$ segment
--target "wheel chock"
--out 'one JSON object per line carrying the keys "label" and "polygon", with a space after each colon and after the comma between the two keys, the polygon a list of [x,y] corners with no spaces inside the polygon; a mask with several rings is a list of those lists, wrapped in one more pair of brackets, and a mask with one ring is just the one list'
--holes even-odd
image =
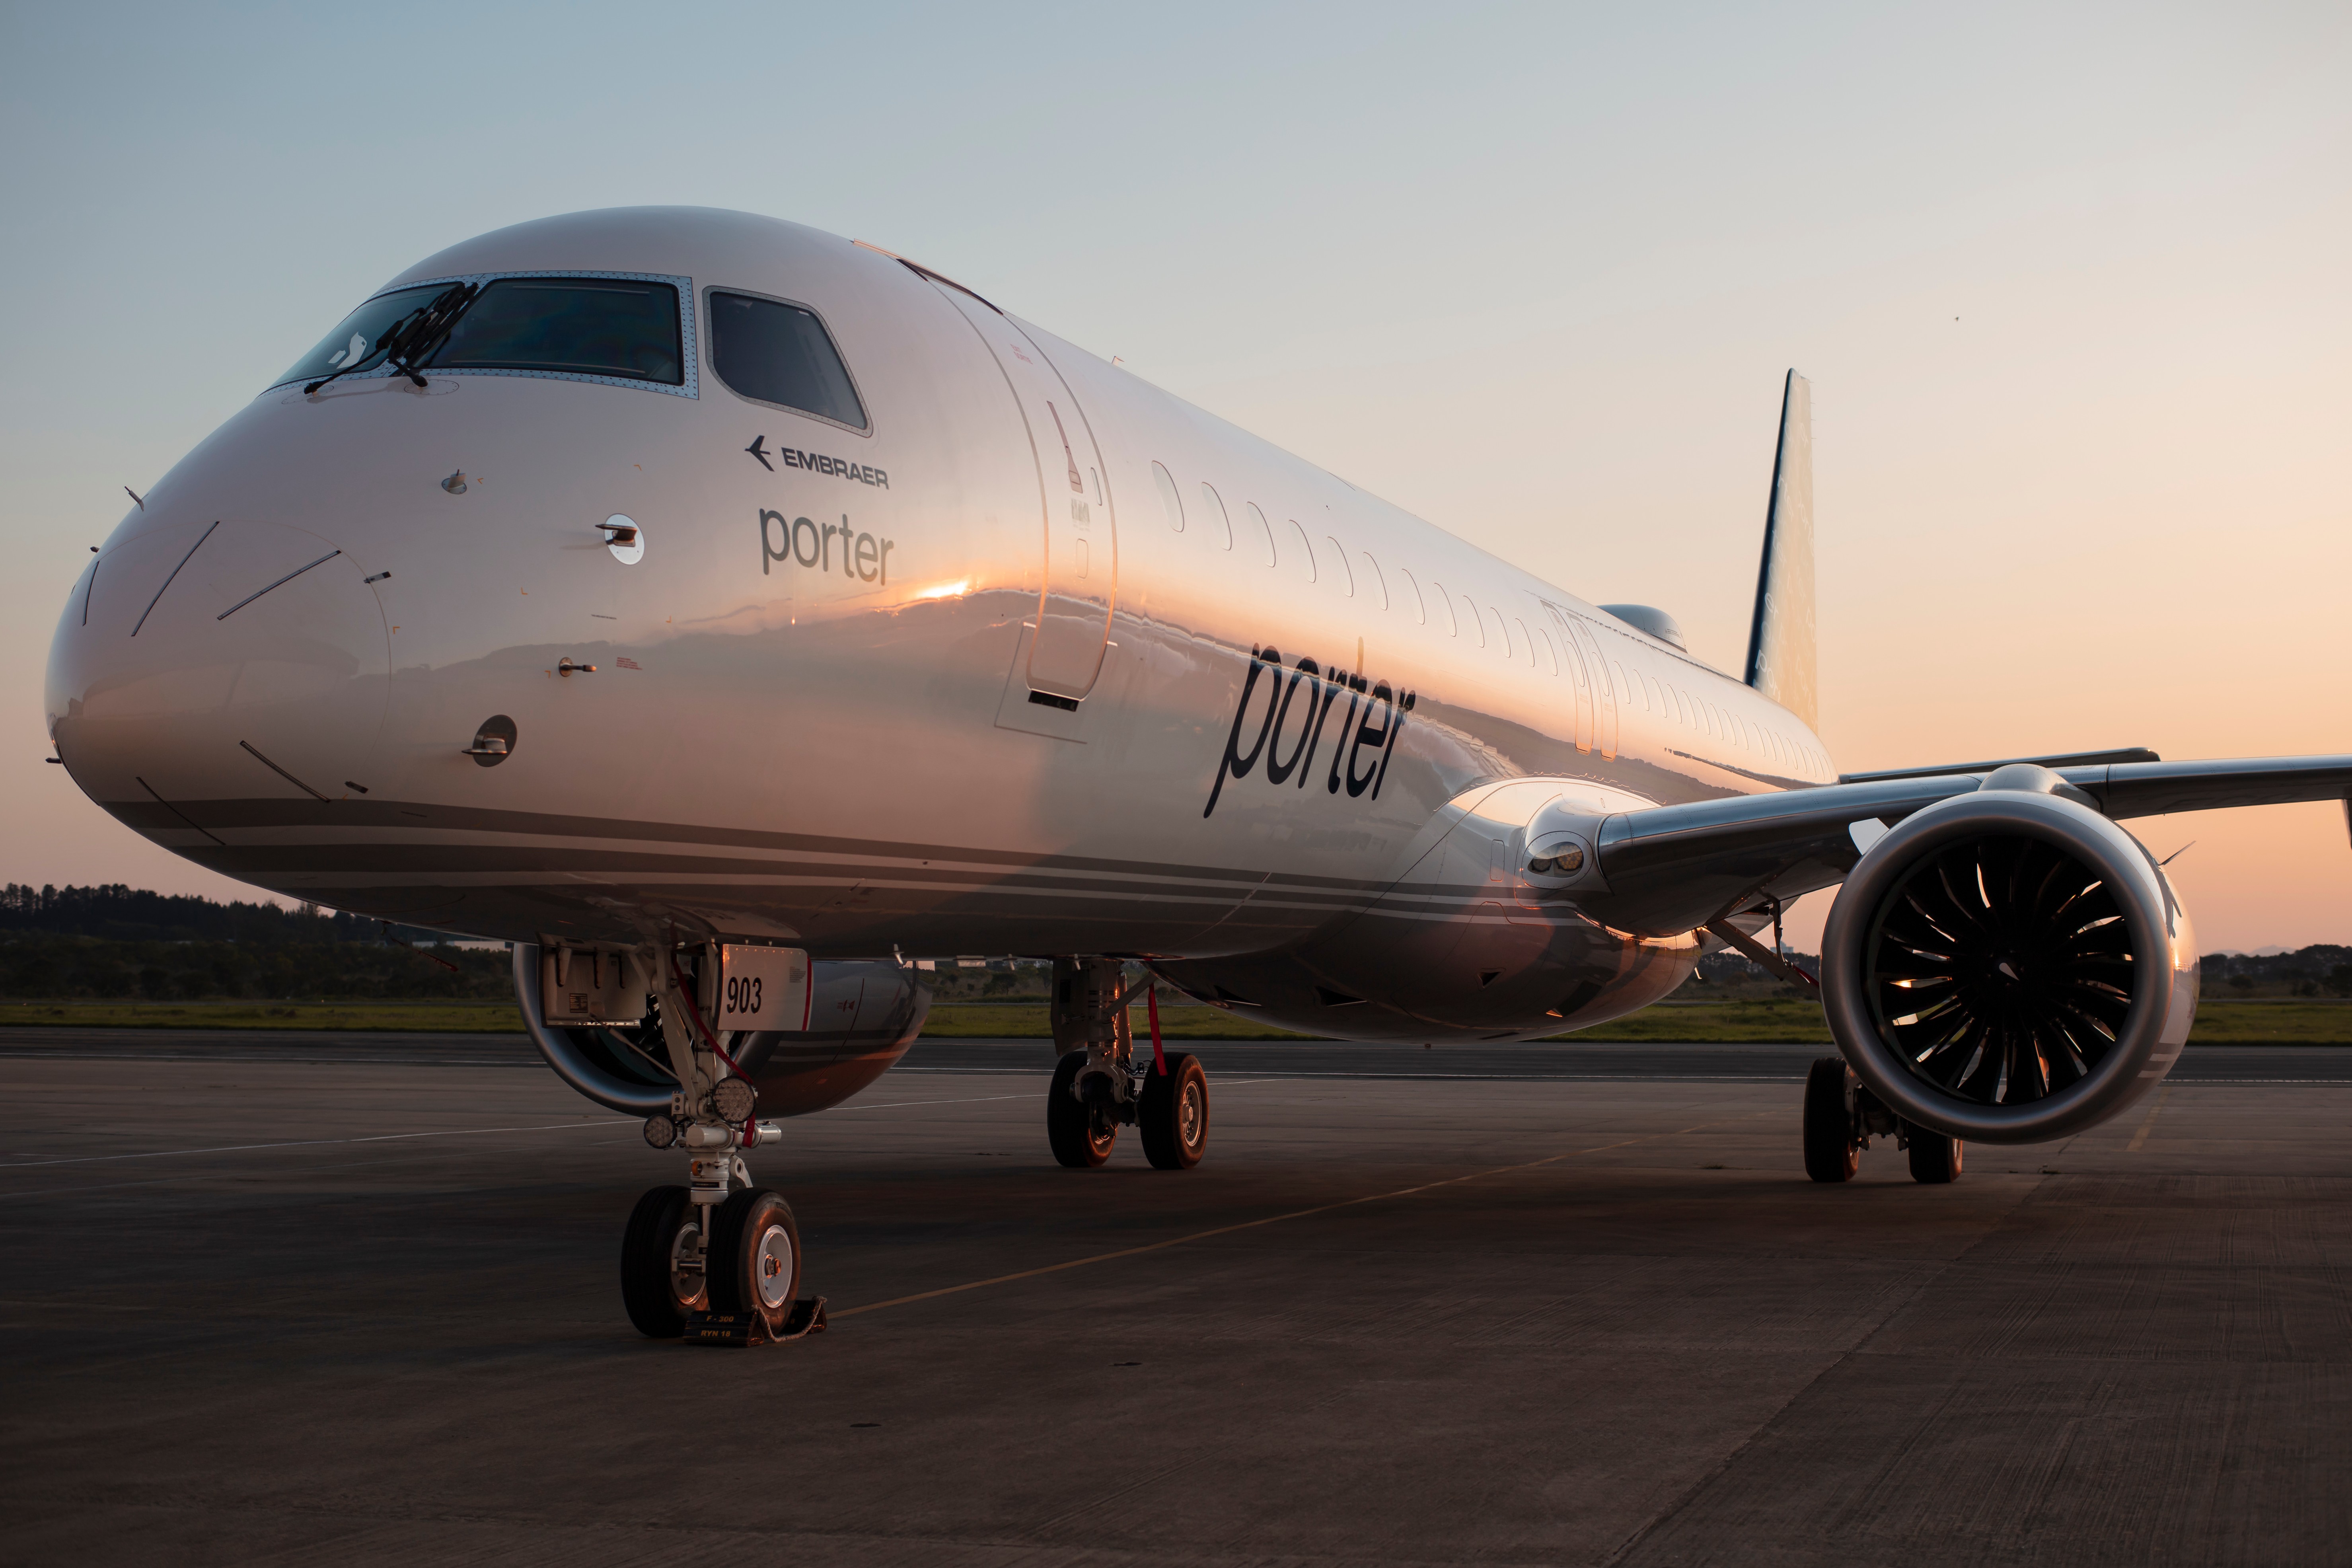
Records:
{"label": "wheel chock", "polygon": [[824,1331],[826,1325],[826,1299],[820,1297],[798,1298],[781,1331],[774,1335],[774,1342],[784,1342]]}
{"label": "wheel chock", "polygon": [[687,1343],[739,1347],[790,1342],[824,1331],[826,1299],[820,1296],[797,1299],[782,1328],[771,1335],[760,1314],[697,1312],[687,1315],[682,1339]]}

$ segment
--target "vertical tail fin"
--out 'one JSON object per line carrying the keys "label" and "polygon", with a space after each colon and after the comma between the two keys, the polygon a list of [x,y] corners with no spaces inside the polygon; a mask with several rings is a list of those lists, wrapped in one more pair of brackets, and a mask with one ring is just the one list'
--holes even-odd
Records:
{"label": "vertical tail fin", "polygon": [[1818,715],[1815,578],[1809,383],[1792,369],[1788,374],[1745,675],[1746,682],[1814,729]]}

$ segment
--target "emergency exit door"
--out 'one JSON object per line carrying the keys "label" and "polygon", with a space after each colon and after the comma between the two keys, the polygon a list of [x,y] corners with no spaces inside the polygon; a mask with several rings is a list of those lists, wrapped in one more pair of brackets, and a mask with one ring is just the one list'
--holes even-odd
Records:
{"label": "emergency exit door", "polygon": [[1031,689],[1071,705],[1089,693],[1100,673],[1116,594],[1117,544],[1114,516],[1103,479],[1103,465],[1091,431],[1068,386],[1041,350],[1013,321],[970,293],[934,278],[931,281],[976,329],[1004,373],[1024,420],[1036,468],[1044,557],[1043,587],[1029,647],[1026,678]]}

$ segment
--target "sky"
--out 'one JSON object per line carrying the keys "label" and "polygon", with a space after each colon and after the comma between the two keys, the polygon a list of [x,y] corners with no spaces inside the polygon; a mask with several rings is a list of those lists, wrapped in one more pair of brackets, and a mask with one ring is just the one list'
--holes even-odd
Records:
{"label": "sky", "polygon": [[[763,5],[44,6],[0,4],[0,700],[1,879],[254,896],[136,837],[44,763],[40,677],[59,609],[85,559],[145,488],[392,274],[457,239],[534,216],[610,205],[709,204],[785,217],[914,257],[1049,329],[1584,596],[1665,606],[1711,662],[1742,658],[1783,372],[1813,382],[1823,740],[1848,771],[2126,745],[2178,757],[2352,752],[2352,668],[2343,607],[2352,561],[2352,13],[2336,5]],[[2208,950],[2352,941],[2352,837],[2329,804],[2150,819],[2133,826],[2171,868]],[[1816,895],[1790,924],[1809,946],[1828,900]]]}

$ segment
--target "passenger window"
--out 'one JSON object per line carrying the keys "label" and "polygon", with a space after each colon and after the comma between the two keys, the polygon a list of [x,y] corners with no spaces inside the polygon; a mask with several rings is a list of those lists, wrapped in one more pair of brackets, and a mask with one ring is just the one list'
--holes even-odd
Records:
{"label": "passenger window", "polygon": [[1385,583],[1375,560],[1369,552],[1360,552],[1365,570],[1365,579],[1371,586],[1371,596],[1377,600],[1379,607],[1384,611],[1390,607],[1389,596]]}
{"label": "passenger window", "polygon": [[1626,673],[1620,661],[1612,660],[1611,665],[1618,700],[1622,703],[1630,706],[1631,693]]}
{"label": "passenger window", "polygon": [[1211,485],[1204,481],[1201,486],[1205,517],[1212,529],[1213,536],[1219,540],[1223,548],[1229,550],[1233,547],[1233,534],[1229,516],[1219,495]]}
{"label": "passenger window", "polygon": [[821,321],[804,308],[751,296],[714,290],[708,296],[711,331],[711,364],[719,380],[740,395],[810,415],[861,431],[869,423],[843,361]]}
{"label": "passenger window", "polygon": [[1185,517],[1177,486],[1166,468],[1156,461],[1151,464],[1155,480],[1171,531],[1181,533],[1185,528]]}
{"label": "passenger window", "polygon": [[1474,602],[1465,594],[1461,602],[1465,619],[1476,629],[1480,647],[1487,647],[1486,627]]}
{"label": "passenger window", "polygon": [[1431,595],[1436,604],[1444,613],[1444,626],[1448,636],[1457,637],[1461,634],[1452,600],[1441,583],[1433,582]]}
{"label": "passenger window", "polygon": [[1279,564],[1274,533],[1264,512],[1254,501],[1244,504],[1262,538],[1265,552],[1267,565],[1271,568]]}
{"label": "passenger window", "polygon": [[1318,569],[1311,545],[1302,526],[1293,520],[1289,523],[1296,538],[1297,550],[1304,567],[1306,582],[1314,583],[1318,578]]}
{"label": "passenger window", "polygon": [[1537,634],[1540,641],[1544,665],[1552,676],[1557,677],[1560,672],[1557,652],[1548,630],[1539,627]]}
{"label": "passenger window", "polygon": [[1352,597],[1355,590],[1352,573],[1348,563],[1345,551],[1336,537],[1327,535],[1326,542],[1328,548],[1328,553],[1334,565],[1333,579],[1346,595]]}
{"label": "passenger window", "polygon": [[1517,646],[1525,649],[1525,660],[1532,669],[1537,664],[1532,637],[1523,619],[1514,617],[1513,622],[1517,631]]}
{"label": "passenger window", "polygon": [[1421,595],[1417,583],[1408,569],[1399,568],[1399,574],[1403,582],[1405,590],[1403,597],[1412,609],[1418,624],[1427,624],[1426,608]]}

